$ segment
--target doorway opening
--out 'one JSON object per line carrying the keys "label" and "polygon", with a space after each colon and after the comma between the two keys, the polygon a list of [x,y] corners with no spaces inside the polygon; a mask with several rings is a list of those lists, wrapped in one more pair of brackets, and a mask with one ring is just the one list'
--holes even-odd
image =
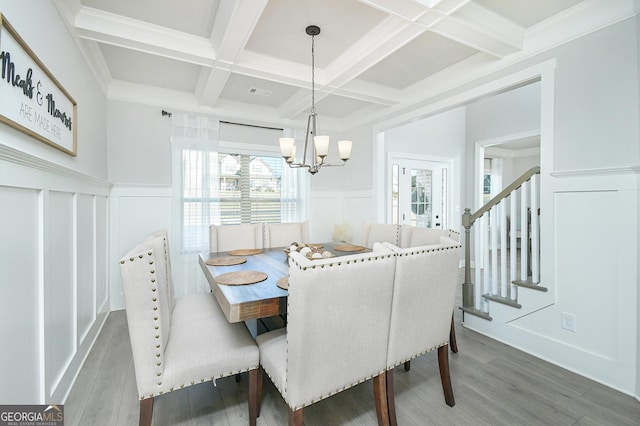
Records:
{"label": "doorway opening", "polygon": [[440,161],[410,158],[400,155],[394,155],[389,157],[389,176],[391,176],[391,197],[389,217],[392,224],[405,224],[425,228],[438,228],[445,229],[449,227],[450,222],[451,184],[451,163],[447,161]]}

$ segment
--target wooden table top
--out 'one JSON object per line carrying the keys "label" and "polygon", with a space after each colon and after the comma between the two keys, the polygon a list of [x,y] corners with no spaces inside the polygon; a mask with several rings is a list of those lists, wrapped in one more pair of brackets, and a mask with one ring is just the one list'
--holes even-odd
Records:
{"label": "wooden table top", "polygon": [[[241,256],[247,259],[245,263],[227,266],[212,266],[205,264],[208,259],[230,256],[227,252],[200,254],[199,263],[214,295],[229,322],[238,322],[253,319],[263,318],[286,313],[286,305],[287,291],[277,287],[276,282],[287,275],[289,270],[288,259],[283,247],[263,249],[261,254]],[[224,273],[238,271],[251,271],[253,270],[267,273],[268,277],[265,281],[246,285],[220,285],[215,281],[215,277]],[[345,244],[339,243],[322,243],[324,250],[329,250],[336,256],[340,256],[371,251],[370,249],[353,252],[336,251],[334,247]]]}

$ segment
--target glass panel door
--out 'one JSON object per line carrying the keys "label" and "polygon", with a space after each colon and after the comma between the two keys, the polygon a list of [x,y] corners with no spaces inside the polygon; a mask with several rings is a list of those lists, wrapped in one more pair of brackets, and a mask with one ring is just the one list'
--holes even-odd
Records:
{"label": "glass panel door", "polygon": [[445,163],[416,160],[403,160],[398,171],[398,176],[399,219],[400,223],[413,225],[417,227],[434,228],[448,228],[448,193],[449,165]]}

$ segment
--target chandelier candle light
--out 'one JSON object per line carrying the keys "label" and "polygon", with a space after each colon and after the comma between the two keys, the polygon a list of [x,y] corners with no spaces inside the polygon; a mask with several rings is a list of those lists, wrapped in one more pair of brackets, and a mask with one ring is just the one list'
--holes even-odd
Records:
{"label": "chandelier candle light", "polygon": [[[338,142],[338,148],[340,157],[343,162],[342,164],[331,164],[325,163],[329,148],[329,136],[316,134],[318,130],[317,115],[315,105],[315,36],[320,33],[320,27],[313,25],[306,27],[306,33],[312,37],[311,54],[312,61],[311,65],[312,75],[311,83],[312,93],[312,106],[308,117],[307,124],[302,162],[296,162],[296,147],[294,138],[284,137],[279,139],[281,154],[291,168],[308,168],[309,173],[314,174],[318,172],[321,167],[340,166],[344,166],[351,156],[352,144],[352,140],[342,140]],[[314,145],[312,153],[308,148],[310,136],[313,138]],[[307,162],[308,151],[310,160]]]}

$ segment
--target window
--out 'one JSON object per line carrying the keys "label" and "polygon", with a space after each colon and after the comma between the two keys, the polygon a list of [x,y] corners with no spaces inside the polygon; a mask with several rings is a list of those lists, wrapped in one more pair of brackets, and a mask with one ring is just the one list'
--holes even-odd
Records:
{"label": "window", "polygon": [[184,263],[185,279],[190,279],[190,275],[185,275],[188,270],[192,273],[193,255],[208,250],[209,228],[211,224],[224,225],[265,222],[298,222],[306,220],[309,186],[308,174],[299,169],[289,169],[279,155],[275,142],[284,130],[224,123],[209,117],[174,113],[173,118],[172,141],[172,186],[173,196],[172,229],[175,252],[179,253]]}
{"label": "window", "polygon": [[232,163],[233,167],[223,169],[221,160],[220,177],[220,213],[219,218],[212,217],[210,223],[222,225],[246,223],[273,222],[281,222],[281,199],[282,157],[254,156],[243,154],[220,154],[230,161],[226,162],[225,167]]}
{"label": "window", "polygon": [[186,149],[182,150],[183,199],[181,212],[182,234],[182,252],[200,251],[203,244],[203,230],[211,224],[222,225],[267,222],[281,222],[282,167],[283,163],[282,157],[263,156],[218,152],[209,152],[198,149]]}

